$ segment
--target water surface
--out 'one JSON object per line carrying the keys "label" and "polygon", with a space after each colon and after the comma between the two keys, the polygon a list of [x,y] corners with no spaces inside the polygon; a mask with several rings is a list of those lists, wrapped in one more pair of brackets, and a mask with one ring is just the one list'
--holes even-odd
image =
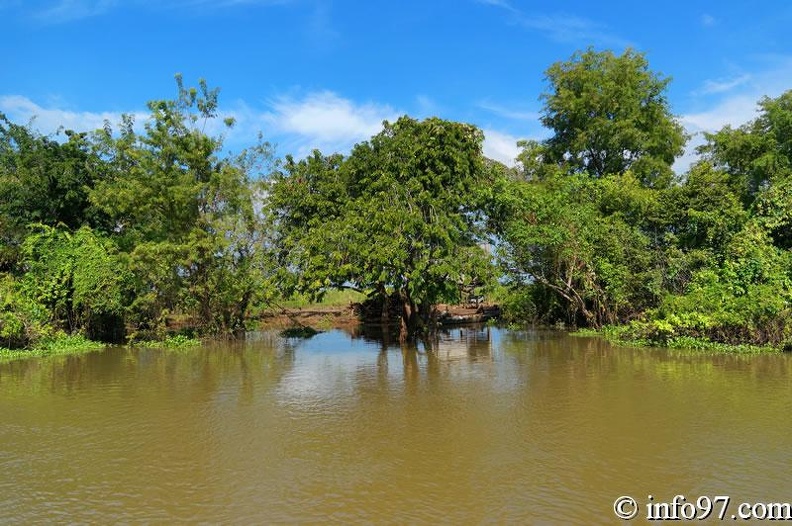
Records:
{"label": "water surface", "polygon": [[269,333],[254,335],[244,343],[220,344],[184,351],[115,348],[80,356],[33,359],[0,365],[0,522],[208,522],[241,523],[325,521],[395,523],[614,523],[613,500],[630,494],[642,505],[651,494],[658,501],[676,496],[729,495],[736,501],[792,501],[792,432],[792,360],[787,355],[714,356],[659,350],[614,348],[599,339],[572,337],[553,332],[515,332],[487,329],[455,329],[435,342],[434,349],[406,349],[380,341],[331,331],[307,340],[285,340]]}

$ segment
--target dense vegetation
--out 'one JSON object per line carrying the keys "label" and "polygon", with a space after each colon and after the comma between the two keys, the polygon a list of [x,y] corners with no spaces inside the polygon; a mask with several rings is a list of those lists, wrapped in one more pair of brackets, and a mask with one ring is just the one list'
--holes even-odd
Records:
{"label": "dense vegetation", "polygon": [[521,167],[502,182],[498,202],[496,230],[501,240],[500,258],[515,293],[512,302],[523,310],[523,315],[547,322],[598,328],[607,324],[626,324],[617,333],[626,338],[664,344],[692,338],[721,342],[784,345],[791,341],[792,214],[792,92],[760,102],[760,117],[736,130],[729,127],[708,136],[700,149],[701,159],[680,177],[674,177],[671,166],[686,140],[663,95],[667,81],[649,70],[644,56],[629,51],[621,56],[589,50],[549,69],[550,91],[544,95],[545,107],[542,121],[554,133],[546,142],[524,144]]}
{"label": "dense vegetation", "polygon": [[260,141],[236,156],[225,152],[221,138],[205,132],[234,122],[218,122],[218,91],[203,83],[188,89],[177,76],[177,98],[149,102],[150,117],[141,127],[128,116],[99,130],[43,136],[0,115],[0,347],[18,349],[45,345],[62,334],[77,334],[101,341],[161,339],[181,321],[203,334],[242,334],[253,311],[294,296],[319,299],[330,290],[348,288],[363,292],[381,307],[384,321],[397,321],[406,340],[432,329],[436,304],[460,299],[460,291],[482,286],[499,293],[510,319],[595,328],[614,325],[619,336],[667,345],[687,341],[790,345],[792,331],[792,92],[759,102],[759,116],[748,124],[706,135],[699,159],[684,175],[671,170],[688,139],[664,96],[669,80],[650,70],[644,55],[630,50],[620,55],[588,49],[548,68],[541,121],[551,133],[546,141],[523,141],[517,167],[510,168],[483,157],[481,131],[472,126],[433,118],[420,121],[404,116],[346,155],[316,151],[304,159],[274,159],[269,144]]}

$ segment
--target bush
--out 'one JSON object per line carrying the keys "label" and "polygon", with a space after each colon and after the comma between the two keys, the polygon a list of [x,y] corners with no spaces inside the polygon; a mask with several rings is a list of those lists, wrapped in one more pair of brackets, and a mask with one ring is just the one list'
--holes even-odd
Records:
{"label": "bush", "polygon": [[49,329],[46,325],[47,315],[45,307],[24,294],[15,280],[9,275],[0,275],[0,347],[11,349],[17,349],[28,348],[36,344],[42,337],[47,336]]}
{"label": "bush", "polygon": [[24,265],[27,272],[22,282],[26,294],[48,308],[53,325],[70,333],[83,330],[92,338],[113,343],[120,343],[124,338],[125,297],[129,288],[130,276],[128,269],[111,241],[84,227],[73,233],[39,224],[33,233],[28,236],[23,245]]}

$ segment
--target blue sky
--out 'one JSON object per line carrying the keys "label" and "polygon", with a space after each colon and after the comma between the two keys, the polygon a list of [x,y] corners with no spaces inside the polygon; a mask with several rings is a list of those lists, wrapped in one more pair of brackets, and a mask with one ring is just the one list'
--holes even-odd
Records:
{"label": "blue sky", "polygon": [[[0,52],[0,110],[21,124],[35,116],[34,126],[48,134],[61,125],[80,131],[99,127],[104,119],[116,121],[121,113],[135,113],[145,120],[145,102],[175,96],[174,74],[181,73],[189,86],[204,77],[212,87],[221,87],[220,110],[237,118],[238,124],[226,137],[226,146],[233,151],[254,143],[258,132],[277,145],[277,153],[303,156],[316,146],[326,153],[342,151],[378,132],[382,121],[406,114],[420,118],[434,115],[475,124],[486,132],[485,154],[508,163],[517,152],[515,141],[520,138],[542,139],[548,135],[538,122],[546,67],[590,46],[622,52],[628,46],[646,53],[652,70],[673,78],[668,93],[672,109],[691,133],[744,123],[755,115],[756,102],[764,95],[777,96],[792,86],[792,4],[785,0],[750,2],[732,0],[652,3],[629,1],[425,0],[380,1],[322,0],[0,0]],[[688,154],[677,166],[681,170],[692,158]]]}

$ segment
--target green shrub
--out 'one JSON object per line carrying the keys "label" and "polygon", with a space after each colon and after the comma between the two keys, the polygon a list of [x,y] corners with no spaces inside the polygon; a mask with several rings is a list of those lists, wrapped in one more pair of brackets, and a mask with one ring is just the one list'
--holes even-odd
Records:
{"label": "green shrub", "polygon": [[24,294],[19,285],[10,275],[0,275],[0,347],[11,349],[20,349],[30,347],[47,335],[50,329],[46,326],[47,314],[45,307]]}

